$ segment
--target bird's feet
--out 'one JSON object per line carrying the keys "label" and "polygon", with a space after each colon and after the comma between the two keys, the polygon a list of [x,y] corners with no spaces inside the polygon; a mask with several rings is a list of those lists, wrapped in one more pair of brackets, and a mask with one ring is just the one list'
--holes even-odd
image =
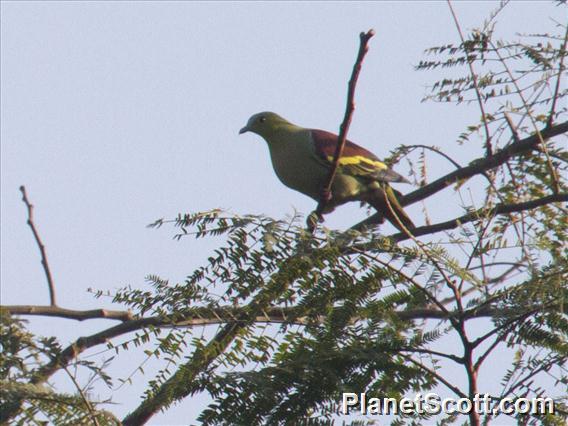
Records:
{"label": "bird's feet", "polygon": [[323,223],[324,220],[322,215],[318,214],[316,211],[312,211],[308,216],[306,220],[307,227],[310,232],[312,233],[314,232],[316,228],[318,223]]}

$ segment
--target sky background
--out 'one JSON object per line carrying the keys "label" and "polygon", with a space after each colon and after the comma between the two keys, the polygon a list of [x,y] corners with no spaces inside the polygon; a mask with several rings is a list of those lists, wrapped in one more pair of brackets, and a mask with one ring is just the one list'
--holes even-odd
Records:
{"label": "sky background", "polygon": [[[49,298],[37,248],[29,230],[19,188],[23,183],[35,208],[35,220],[46,246],[60,306],[79,309],[113,307],[108,300],[95,300],[86,289],[114,290],[127,284],[137,288],[146,288],[145,275],[156,274],[174,281],[183,280],[221,241],[172,240],[173,229],[150,230],[145,226],[157,218],[173,218],[179,213],[224,208],[236,213],[256,213],[281,218],[297,210],[307,215],[316,205],[311,199],[285,188],[274,175],[264,141],[254,134],[237,135],[252,113],[273,110],[296,124],[337,132],[344,113],[347,84],[359,43],[359,32],[374,28],[377,34],[371,41],[357,88],[356,109],[348,137],[382,157],[399,144],[426,144],[439,146],[463,164],[482,154],[481,143],[459,146],[455,142],[466,126],[479,120],[477,107],[420,102],[428,85],[444,74],[414,71],[426,48],[460,40],[445,2],[291,2],[287,3],[239,2],[1,2],[1,290],[2,304],[48,304]],[[565,22],[564,9],[539,2],[513,2],[498,18],[497,33],[512,38],[516,32],[541,33],[553,30],[554,20]],[[31,320],[31,330],[48,336],[56,331],[63,344],[111,325],[110,321],[77,322],[44,318]],[[208,400],[197,397],[153,418],[151,424],[181,424],[192,420]],[[497,2],[458,2],[454,7],[465,30],[481,25]],[[138,403],[144,381],[151,378],[151,365],[146,376],[134,376],[135,385],[114,391],[112,411],[122,416]],[[433,221],[447,220],[460,211],[448,189],[425,201]],[[366,212],[355,205],[343,207],[325,220],[328,227],[344,229],[364,218]],[[129,350],[110,371],[125,379],[143,357]],[[429,156],[428,171],[431,180],[451,170],[452,165]],[[424,224],[421,204],[406,209],[417,224]],[[395,169],[407,177],[409,164],[402,162]],[[467,185],[474,191],[479,180],[472,179]],[[408,185],[397,186],[403,193],[413,189]],[[101,387],[101,397],[111,394]]]}

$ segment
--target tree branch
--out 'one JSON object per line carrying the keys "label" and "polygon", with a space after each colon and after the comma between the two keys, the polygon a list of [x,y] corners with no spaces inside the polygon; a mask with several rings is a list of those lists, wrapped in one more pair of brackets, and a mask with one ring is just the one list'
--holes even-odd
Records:
{"label": "tree branch", "polygon": [[56,301],[55,288],[46,253],[45,247],[42,242],[34,222],[33,211],[34,206],[28,200],[25,186],[21,185],[19,188],[22,194],[22,201],[26,204],[28,215],[27,223],[30,227],[41,254],[41,262],[47,281],[50,297],[50,302],[51,306],[57,306]]}
{"label": "tree branch", "polygon": [[[180,319],[173,321],[168,317],[155,316],[136,319],[130,311],[89,310],[83,311],[60,308],[55,309],[50,306],[26,305],[1,305],[0,309],[13,315],[36,316],[48,316],[81,321],[91,319],[104,319],[119,320],[123,322],[100,333],[109,332],[109,338],[148,326],[177,327],[190,327],[220,324],[236,320],[243,312],[243,306],[234,306],[222,307],[214,309],[205,307],[193,309],[191,313]],[[294,306],[287,307],[270,307],[264,310],[261,314],[256,316],[254,321],[260,323],[285,323],[297,325],[305,325],[308,321],[307,316],[297,317],[298,308]],[[427,319],[445,319],[454,316],[454,312],[431,308],[418,308],[394,312],[402,320]],[[480,317],[491,316],[491,310],[484,309],[478,311],[469,317]],[[179,318],[179,312],[175,316]],[[120,331],[116,335],[116,330]]]}
{"label": "tree branch", "polygon": [[455,363],[462,364],[464,363],[464,358],[452,354],[444,353],[437,351],[428,349],[418,348],[401,348],[400,351],[403,352],[407,352],[423,354],[445,358],[454,361]]}
{"label": "tree branch", "polygon": [[368,43],[375,33],[371,28],[369,31],[360,33],[360,45],[356,61],[353,68],[351,77],[348,83],[348,91],[345,115],[339,131],[338,140],[331,168],[330,167],[327,183],[324,187],[317,207],[314,213],[308,216],[307,223],[308,229],[313,233],[317,221],[323,221],[323,212],[327,204],[332,196],[331,192],[332,186],[337,170],[339,164],[339,160],[343,152],[349,127],[351,122],[353,112],[355,108],[354,101],[355,90],[358,78],[360,73],[363,60],[368,50]]}
{"label": "tree branch", "polygon": [[42,305],[0,305],[0,309],[8,311],[11,315],[23,315],[38,316],[55,317],[82,321],[92,319],[109,319],[123,321],[133,320],[134,316],[131,311],[120,311],[103,309],[83,310],[78,310],[63,308],[58,306]]}
{"label": "tree branch", "polygon": [[[206,308],[196,308],[195,313],[175,322],[166,317],[151,317],[126,320],[119,324],[92,335],[81,337],[64,349],[58,357],[38,369],[29,385],[39,385],[44,383],[60,369],[65,367],[83,352],[92,347],[106,343],[113,338],[148,327],[191,327],[226,323],[222,336],[228,337],[228,331],[233,333],[254,322],[286,323],[300,325],[305,325],[308,321],[308,317],[296,317],[292,322],[288,319],[297,315],[297,308],[293,307],[282,308],[278,307],[265,308],[260,315],[248,318],[246,312],[251,312],[251,307],[230,307],[214,309]],[[454,311],[444,311],[433,308],[421,308],[395,312],[401,320],[430,319],[448,320],[459,317],[463,320],[490,317],[507,314],[507,310],[486,305],[481,308],[472,308],[462,312]],[[42,315],[42,308],[48,309],[49,316],[58,316],[56,310],[49,306],[4,306],[0,308],[12,314],[29,315]],[[96,318],[119,319],[132,314],[124,310],[122,317],[116,310],[117,316],[104,316],[104,310],[99,310],[100,318],[94,315],[98,310],[89,311],[85,315],[78,310],[78,318],[72,318],[69,314],[70,310],[60,308],[62,318],[83,320]],[[0,422],[6,422],[18,414],[22,401],[16,401],[14,405],[6,408],[0,412]],[[206,348],[215,347],[219,350],[223,349],[219,345],[219,337],[208,344]],[[130,420],[139,419],[139,412]],[[145,415],[152,415],[149,411],[143,410]],[[353,320],[365,320],[361,316]],[[321,321],[325,321],[325,316],[321,316]],[[152,404],[152,411],[157,407]],[[205,351],[209,357],[213,355]],[[179,313],[175,316],[179,318]]]}
{"label": "tree branch", "polygon": [[[509,158],[534,150],[540,150],[540,139],[539,135],[535,133],[494,153],[491,157],[482,157],[472,161],[469,165],[456,170],[434,181],[427,185],[400,198],[400,202],[402,206],[406,206],[422,200],[442,190],[451,185],[460,181],[466,180],[474,176],[503,165]],[[568,132],[568,121],[540,130],[540,135],[544,139],[548,139]],[[352,229],[361,229],[367,226],[376,224],[381,222],[383,218],[382,214],[376,213],[363,221],[353,226]]]}
{"label": "tree branch", "polygon": [[[524,211],[536,208],[548,204],[556,202],[564,202],[568,201],[568,193],[560,193],[551,195],[538,199],[516,204],[499,204],[492,208],[484,209],[480,209],[463,215],[455,219],[432,225],[415,228],[412,232],[415,237],[423,235],[431,234],[455,228],[463,224],[477,220],[483,217],[486,217]],[[408,235],[404,233],[395,233],[389,237],[398,242],[408,239]]]}
{"label": "tree branch", "polygon": [[513,140],[516,143],[518,143],[520,139],[518,132],[510,116],[507,112],[504,112],[503,114],[508,125],[511,131]]}

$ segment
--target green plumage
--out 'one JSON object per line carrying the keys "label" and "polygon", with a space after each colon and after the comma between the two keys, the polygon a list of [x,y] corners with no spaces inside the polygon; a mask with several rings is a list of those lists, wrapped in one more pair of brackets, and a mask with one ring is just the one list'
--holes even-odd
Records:
{"label": "green plumage", "polygon": [[[283,184],[318,201],[326,184],[333,155],[337,141],[337,136],[328,132],[296,126],[274,113],[264,112],[253,115],[239,133],[250,131],[263,137],[268,145],[273,167],[278,177]],[[331,190],[331,199],[327,204],[325,213],[329,213],[337,206],[350,201],[365,201],[382,213],[392,224],[402,231],[402,225],[408,229],[413,229],[414,225],[402,208],[389,182],[408,182],[403,177],[389,168],[370,152],[348,140],[345,147]]]}

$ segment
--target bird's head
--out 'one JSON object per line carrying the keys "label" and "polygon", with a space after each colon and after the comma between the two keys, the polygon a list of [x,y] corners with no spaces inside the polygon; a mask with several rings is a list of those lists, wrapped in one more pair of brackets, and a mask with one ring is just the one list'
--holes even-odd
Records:
{"label": "bird's head", "polygon": [[254,115],[249,119],[246,125],[239,131],[239,135],[250,131],[264,137],[265,139],[282,127],[289,127],[294,125],[275,113],[271,112],[262,112]]}

